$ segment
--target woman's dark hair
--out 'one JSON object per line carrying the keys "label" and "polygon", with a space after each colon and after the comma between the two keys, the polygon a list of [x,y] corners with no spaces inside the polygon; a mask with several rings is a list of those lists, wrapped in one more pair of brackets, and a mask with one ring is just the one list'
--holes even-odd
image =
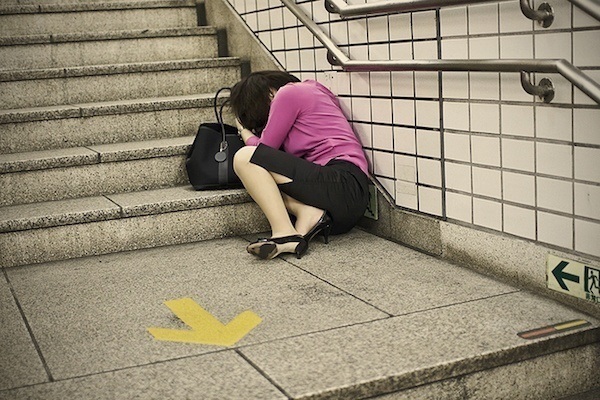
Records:
{"label": "woman's dark hair", "polygon": [[230,97],[230,104],[234,114],[245,128],[255,131],[259,135],[267,122],[270,106],[272,89],[277,90],[288,83],[295,82],[301,82],[298,78],[286,72],[273,70],[253,72],[233,86]]}

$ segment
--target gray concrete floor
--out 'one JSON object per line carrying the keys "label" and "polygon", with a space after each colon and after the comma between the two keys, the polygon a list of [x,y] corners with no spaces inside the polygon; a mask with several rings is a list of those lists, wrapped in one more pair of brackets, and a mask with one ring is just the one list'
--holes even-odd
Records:
{"label": "gray concrete floor", "polygon": [[[599,322],[586,315],[460,267],[417,252],[358,230],[333,238],[328,246],[316,239],[302,260],[289,255],[266,262],[244,252],[249,238],[232,238],[6,269],[0,280],[0,399],[38,398],[43,399],[88,398],[92,399],[149,398],[247,399],[308,398],[322,394],[352,398],[395,391],[499,366],[514,361],[548,355],[545,339],[524,341],[516,333],[575,319],[588,319],[590,334],[597,334]],[[225,324],[248,309],[263,320],[232,347],[155,340],[146,329],[153,327],[188,329],[163,302],[188,297]],[[578,362],[597,365],[598,346],[578,353]],[[570,332],[558,334],[564,348],[584,345]],[[568,384],[571,375],[555,378]],[[482,385],[479,378],[468,385]],[[599,379],[590,371],[590,381]],[[497,373],[514,374],[513,369]]]}

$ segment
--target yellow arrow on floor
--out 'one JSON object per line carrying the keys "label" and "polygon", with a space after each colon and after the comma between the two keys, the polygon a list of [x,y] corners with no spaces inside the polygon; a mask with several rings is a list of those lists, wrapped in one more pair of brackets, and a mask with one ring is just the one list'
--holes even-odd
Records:
{"label": "yellow arrow on floor", "polygon": [[162,328],[147,328],[156,340],[182,342],[224,346],[232,346],[240,340],[259,324],[263,320],[252,311],[245,311],[238,315],[226,325],[222,323],[190,298],[183,298],[165,302],[165,305],[179,318],[192,329],[190,330],[182,330]]}

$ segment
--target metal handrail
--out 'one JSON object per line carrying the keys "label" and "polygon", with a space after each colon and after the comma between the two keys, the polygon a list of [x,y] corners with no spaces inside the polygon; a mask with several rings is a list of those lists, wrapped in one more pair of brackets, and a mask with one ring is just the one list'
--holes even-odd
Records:
{"label": "metal handrail", "polygon": [[600,105],[600,85],[580,70],[564,59],[550,60],[527,60],[523,59],[499,60],[410,60],[368,61],[351,60],[319,27],[311,18],[307,16],[293,0],[280,0],[328,50],[328,59],[331,64],[339,66],[346,71],[452,71],[475,72],[521,72],[521,80],[524,90],[531,94],[541,96],[547,103],[553,98],[554,89],[547,79],[535,87],[529,80],[529,73],[535,72],[552,73],[558,73],[568,80]]}
{"label": "metal handrail", "polygon": [[[336,13],[342,17],[394,12],[408,12],[429,10],[444,7],[482,3],[496,3],[508,0],[389,0],[362,4],[350,5],[342,0],[325,0],[325,8],[331,13]],[[537,11],[532,9],[528,0],[520,0],[521,11],[529,18],[539,21],[546,27],[550,26],[551,22],[552,14],[551,8],[545,3],[539,7]],[[568,0],[572,3],[584,11],[598,20],[600,20],[600,0]]]}
{"label": "metal handrail", "polygon": [[568,0],[573,4],[596,19],[596,20],[600,21],[600,0]]}

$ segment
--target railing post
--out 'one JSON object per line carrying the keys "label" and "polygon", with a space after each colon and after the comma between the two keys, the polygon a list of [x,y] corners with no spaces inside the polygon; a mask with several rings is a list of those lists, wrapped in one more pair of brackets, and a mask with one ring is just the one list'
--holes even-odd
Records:
{"label": "railing post", "polygon": [[545,28],[551,26],[554,20],[554,12],[551,6],[547,3],[543,3],[539,6],[537,10],[532,7],[529,0],[520,0],[520,7],[523,14],[528,18],[535,21],[538,21],[541,26]]}
{"label": "railing post", "polygon": [[555,91],[554,86],[551,80],[546,78],[541,79],[538,85],[531,84],[531,78],[529,72],[521,71],[521,84],[524,90],[528,93],[539,97],[546,103],[551,102],[555,95]]}

